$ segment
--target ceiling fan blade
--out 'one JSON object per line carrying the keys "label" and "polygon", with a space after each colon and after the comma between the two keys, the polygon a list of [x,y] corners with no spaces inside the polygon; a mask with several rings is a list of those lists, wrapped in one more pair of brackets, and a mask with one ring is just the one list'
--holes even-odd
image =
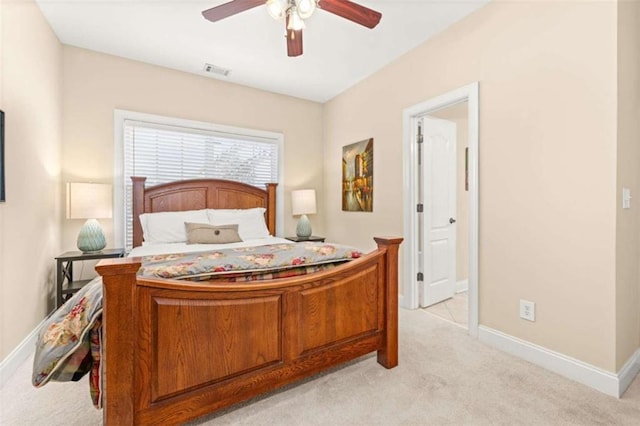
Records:
{"label": "ceiling fan blade", "polygon": [[233,0],[229,2],[203,11],[202,14],[207,20],[215,22],[228,17],[255,7],[261,5],[265,4],[265,0]]}
{"label": "ceiling fan blade", "polygon": [[[291,30],[287,29],[286,37],[287,39],[287,52],[289,57],[294,57],[302,55],[303,51],[303,43],[302,30]],[[288,27],[289,17],[288,15],[285,21],[286,26]]]}
{"label": "ceiling fan blade", "polygon": [[317,4],[321,9],[342,17],[369,28],[373,28],[380,22],[382,15],[378,12],[347,0],[319,0]]}

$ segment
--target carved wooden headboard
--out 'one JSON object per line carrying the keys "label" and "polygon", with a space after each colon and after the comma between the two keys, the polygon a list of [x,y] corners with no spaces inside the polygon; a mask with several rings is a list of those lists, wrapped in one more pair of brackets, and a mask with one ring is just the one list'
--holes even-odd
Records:
{"label": "carved wooden headboard", "polygon": [[268,183],[265,190],[243,183],[225,180],[211,179],[182,180],[145,188],[146,177],[131,177],[133,184],[133,247],[141,246],[143,240],[143,236],[139,215],[145,213],[173,211],[197,210],[206,208],[217,209],[244,209],[258,207],[266,207],[265,218],[269,232],[274,236],[276,229],[276,183]]}

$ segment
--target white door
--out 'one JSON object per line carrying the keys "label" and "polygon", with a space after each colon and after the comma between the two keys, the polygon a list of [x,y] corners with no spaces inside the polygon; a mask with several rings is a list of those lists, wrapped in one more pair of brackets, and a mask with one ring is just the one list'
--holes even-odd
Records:
{"label": "white door", "polygon": [[419,169],[421,200],[423,213],[417,213],[422,223],[418,232],[423,233],[419,237],[422,246],[420,262],[422,275],[420,306],[426,307],[452,297],[455,291],[456,275],[456,153],[457,148],[455,123],[446,120],[424,117],[418,125],[421,126],[422,135],[421,158]]}

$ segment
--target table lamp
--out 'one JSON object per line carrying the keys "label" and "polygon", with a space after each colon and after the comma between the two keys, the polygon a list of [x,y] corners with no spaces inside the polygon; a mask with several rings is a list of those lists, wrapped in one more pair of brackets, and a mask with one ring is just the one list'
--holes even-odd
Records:
{"label": "table lamp", "polygon": [[110,184],[88,183],[67,183],[67,219],[87,219],[85,223],[78,234],[77,243],[78,249],[84,253],[98,252],[106,247],[106,239],[102,229],[97,219],[102,218],[112,218],[112,187]]}
{"label": "table lamp", "polygon": [[308,238],[312,235],[312,230],[310,222],[306,214],[316,214],[316,195],[314,189],[305,189],[303,190],[298,190],[292,191],[292,215],[301,215],[296,228],[296,234],[299,238],[304,239]]}

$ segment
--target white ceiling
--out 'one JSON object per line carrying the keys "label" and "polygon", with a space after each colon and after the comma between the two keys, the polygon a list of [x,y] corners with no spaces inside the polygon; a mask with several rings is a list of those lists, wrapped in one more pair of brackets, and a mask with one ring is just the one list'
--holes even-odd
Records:
{"label": "white ceiling", "polygon": [[[360,4],[383,13],[381,23],[372,30],[319,9],[306,21],[307,27],[303,34],[304,54],[296,58],[287,57],[284,22],[272,19],[262,5],[215,23],[204,20],[201,11],[229,1],[220,0],[36,0],[45,16],[62,43],[266,90],[320,102],[327,101],[462,18],[485,5],[490,0],[355,0]],[[232,70],[228,77],[214,76],[203,71],[205,62]]]}

